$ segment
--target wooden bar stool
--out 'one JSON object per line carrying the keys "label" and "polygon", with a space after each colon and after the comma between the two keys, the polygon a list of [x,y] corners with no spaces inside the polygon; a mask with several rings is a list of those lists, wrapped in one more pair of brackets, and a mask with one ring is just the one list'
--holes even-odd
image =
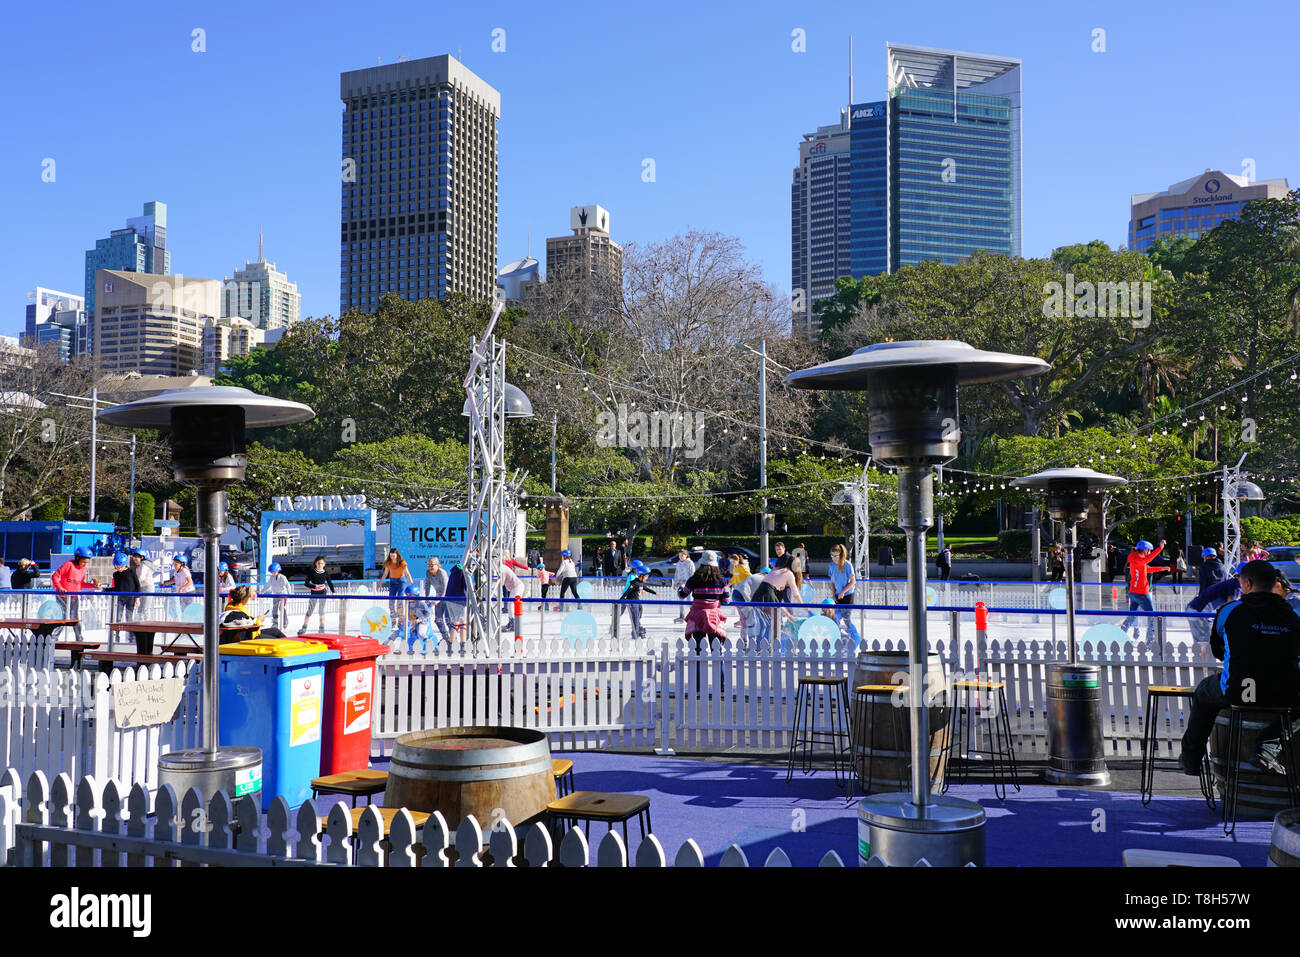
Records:
{"label": "wooden bar stool", "polygon": [[[900,722],[902,709],[894,706],[893,695],[899,691],[900,685],[868,685],[856,686],[853,699],[854,727],[851,735],[852,769],[856,780],[862,783],[864,795],[871,793],[875,757],[876,721],[871,719],[869,740],[863,741],[867,737],[866,720],[872,714],[875,703],[882,702],[888,706],[891,724],[891,735],[895,744],[906,739],[903,734],[908,730]],[[897,757],[893,759],[897,773],[899,791],[907,791],[910,786],[904,775],[904,762]],[[866,770],[866,779],[863,783],[860,768],[864,766]],[[860,753],[866,755],[866,761],[859,762]]]}
{"label": "wooden bar stool", "polygon": [[355,809],[358,796],[366,796],[368,806],[373,795],[383,792],[386,788],[388,772],[366,768],[316,778],[310,783],[314,799],[321,794],[338,794],[350,796]]}
{"label": "wooden bar stool", "polygon": [[570,820],[575,826],[579,821],[584,822],[584,831],[589,838],[590,821],[606,821],[611,832],[614,823],[622,823],[624,846],[630,850],[628,843],[627,822],[631,817],[637,817],[640,826],[642,841],[650,830],[650,799],[642,795],[583,791],[575,791],[548,803],[547,812],[554,832],[556,826]]}
{"label": "wooden bar stool", "polygon": [[557,787],[557,797],[563,797],[574,792],[575,788],[573,774],[573,764],[571,760],[552,758],[552,771]]}
{"label": "wooden bar stool", "polygon": [[[1005,800],[1008,778],[1016,791],[1020,790],[1005,695],[1005,682],[985,679],[954,681],[953,688],[958,697],[955,717],[956,733],[948,736],[948,759],[945,764],[941,793],[946,793],[950,785],[954,761],[960,760],[961,782],[965,782],[969,777],[970,754],[988,755],[993,775],[995,796],[1000,800]],[[974,724],[977,713],[988,725],[989,746],[986,750],[973,748]],[[994,694],[997,699],[996,708],[992,707]]]}
{"label": "wooden bar stool", "polygon": [[1234,704],[1230,706],[1229,748],[1227,757],[1226,782],[1223,804],[1224,835],[1231,835],[1235,830],[1240,769],[1240,750],[1243,722],[1247,715],[1271,715],[1281,719],[1281,749],[1278,757],[1284,768],[1289,801],[1292,808],[1300,804],[1300,785],[1291,755],[1292,738],[1290,730],[1294,709],[1290,706],[1274,706]]}
{"label": "wooden bar stool", "polygon": [[[802,675],[798,680],[794,719],[792,729],[786,781],[790,783],[799,753],[802,747],[802,770],[805,775],[812,772],[812,751],[818,741],[830,743],[832,751],[832,766],[837,786],[843,787],[840,778],[840,765],[846,752],[851,752],[852,744],[848,714],[848,679],[844,677],[817,675]],[[807,713],[812,705],[820,702],[820,696],[814,689],[827,688],[830,731],[817,731],[817,713],[814,705],[810,727]],[[848,767],[845,776],[847,780],[852,769]]]}
{"label": "wooden bar stool", "polygon": [[[1159,726],[1160,701],[1164,698],[1179,698],[1191,701],[1196,688],[1188,686],[1167,686],[1153,685],[1148,687],[1142,745],[1142,764],[1140,790],[1142,805],[1147,806],[1151,801],[1153,794],[1155,765],[1158,747],[1156,737]],[[1202,794],[1211,810],[1216,809],[1208,751],[1200,766],[1200,785]]]}

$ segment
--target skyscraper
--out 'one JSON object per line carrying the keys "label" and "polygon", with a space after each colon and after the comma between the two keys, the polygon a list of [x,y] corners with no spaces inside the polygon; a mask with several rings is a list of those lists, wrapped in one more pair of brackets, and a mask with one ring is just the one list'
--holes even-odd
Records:
{"label": "skyscraper", "polygon": [[1258,181],[1208,168],[1203,173],[1174,184],[1164,191],[1132,195],[1128,235],[1129,249],[1144,251],[1161,238],[1185,236],[1194,240],[1226,220],[1237,219],[1245,205],[1252,200],[1270,198],[1284,198],[1291,191],[1286,178]]}
{"label": "skyscraper", "polygon": [[221,281],[179,276],[156,277],[122,270],[101,270],[97,273],[98,297],[94,352],[106,373],[138,373],[145,375],[185,376],[203,367],[203,331],[206,322],[217,317],[220,307]]}
{"label": "skyscraper", "polygon": [[800,164],[794,172],[791,195],[792,221],[792,284],[796,312],[809,316],[812,303],[833,294],[835,278],[852,274],[852,249],[851,138],[848,127],[842,123],[819,127],[815,133],[806,134],[799,148]]}
{"label": "skyscraper", "polygon": [[221,316],[225,318],[238,317],[249,321],[255,328],[267,330],[291,326],[300,319],[300,296],[297,285],[264,258],[262,242],[259,234],[259,259],[255,262],[247,262],[244,268],[235,271],[233,277],[223,281]]}
{"label": "skyscraper", "polygon": [[23,345],[32,348],[39,348],[53,344],[57,349],[61,360],[65,363],[89,351],[86,313],[83,296],[42,287],[38,287],[27,294]]}
{"label": "skyscraper", "polygon": [[89,338],[93,343],[95,336],[96,274],[99,269],[119,270],[145,273],[170,274],[170,256],[166,240],[166,207],[164,203],[153,201],[144,204],[143,216],[128,218],[126,228],[112,230],[109,237],[97,240],[93,249],[87,251],[85,257],[85,304],[89,325]]}
{"label": "skyscraper", "polygon": [[383,294],[391,291],[411,300],[462,292],[477,298],[491,299],[496,279],[499,92],[453,57],[445,55],[341,73],[340,86],[342,102],[341,311],[376,308]]}
{"label": "skyscraper", "polygon": [[551,237],[546,240],[546,278],[547,282],[562,281],[575,281],[610,292],[621,290],[623,251],[621,245],[612,240],[610,234],[610,220],[608,210],[598,205],[570,207],[570,235]]}
{"label": "skyscraper", "polygon": [[889,84],[890,270],[928,260],[954,264],[979,249],[1018,257],[1021,252],[1021,97],[1019,60],[887,43]]}
{"label": "skyscraper", "polygon": [[792,183],[792,279],[796,324],[812,335],[817,327],[812,305],[833,293],[835,279],[844,276],[860,278],[931,260],[954,264],[978,249],[1018,256],[1021,248],[1020,60],[892,44],[886,44],[888,100],[848,104],[839,121],[804,136]]}

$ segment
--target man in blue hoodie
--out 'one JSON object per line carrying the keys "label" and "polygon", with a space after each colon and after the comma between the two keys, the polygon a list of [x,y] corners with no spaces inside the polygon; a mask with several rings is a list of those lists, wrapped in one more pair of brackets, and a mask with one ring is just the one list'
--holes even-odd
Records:
{"label": "man in blue hoodie", "polygon": [[1205,594],[1208,589],[1214,585],[1232,577],[1218,556],[1216,549],[1209,547],[1204,547],[1201,554],[1202,559],[1198,573],[1199,592],[1198,597]]}

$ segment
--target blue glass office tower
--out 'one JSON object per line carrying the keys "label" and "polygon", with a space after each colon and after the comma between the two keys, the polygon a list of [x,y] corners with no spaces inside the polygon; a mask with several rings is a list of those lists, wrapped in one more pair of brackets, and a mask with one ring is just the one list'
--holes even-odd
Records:
{"label": "blue glass office tower", "polygon": [[805,135],[792,184],[792,280],[797,324],[816,332],[813,303],[832,294],[836,277],[876,275],[930,259],[955,264],[979,249],[1016,256],[1021,253],[1021,166],[1020,61],[887,43],[888,100],[854,104],[841,111],[841,122]]}
{"label": "blue glass office tower", "polygon": [[97,240],[93,249],[85,253],[85,307],[88,323],[87,342],[93,344],[95,313],[95,279],[97,269],[108,269],[147,273],[170,274],[170,255],[166,241],[166,207],[164,203],[154,201],[144,204],[143,216],[129,218],[125,228],[113,230],[107,238]]}
{"label": "blue glass office tower", "polygon": [[1019,257],[1021,250],[1021,159],[1020,60],[888,44],[890,151],[890,270],[932,259],[947,263],[960,262],[977,249]]}
{"label": "blue glass office tower", "polygon": [[852,105],[849,112],[851,151],[851,246],[850,259],[851,275],[861,278],[889,271],[889,130],[888,103],[878,102]]}

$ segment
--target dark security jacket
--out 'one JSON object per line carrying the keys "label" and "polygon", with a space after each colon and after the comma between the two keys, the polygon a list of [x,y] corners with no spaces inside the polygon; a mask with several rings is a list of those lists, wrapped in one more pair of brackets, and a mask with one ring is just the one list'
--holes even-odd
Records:
{"label": "dark security jacket", "polygon": [[[1300,701],[1300,616],[1284,598],[1271,592],[1252,592],[1220,608],[1211,639],[1212,651],[1224,661],[1219,687],[1231,703],[1238,704],[1284,705]],[[1242,701],[1242,691],[1247,678],[1254,681],[1253,701]]]}

